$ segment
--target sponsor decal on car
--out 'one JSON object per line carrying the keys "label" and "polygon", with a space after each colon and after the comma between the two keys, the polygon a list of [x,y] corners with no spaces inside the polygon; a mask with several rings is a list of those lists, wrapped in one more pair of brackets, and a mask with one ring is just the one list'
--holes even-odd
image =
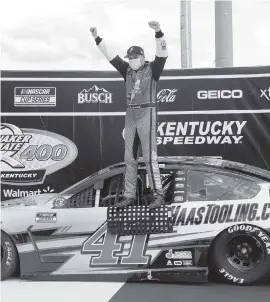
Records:
{"label": "sponsor decal on car", "polygon": [[165,255],[165,258],[168,259],[166,263],[167,266],[192,266],[193,264],[192,252],[191,251],[181,250],[174,250],[170,249]]}
{"label": "sponsor decal on car", "polygon": [[173,219],[173,223],[175,226],[182,225],[196,225],[207,224],[232,223],[260,221],[270,220],[270,203],[241,203],[237,204],[225,204],[224,205],[210,204],[200,207],[186,208],[180,205],[172,206]]}
{"label": "sponsor decal on car", "polygon": [[47,213],[43,212],[45,213],[38,213],[37,212],[35,221],[38,223],[48,223],[55,222],[53,223],[57,222],[57,213]]}
{"label": "sponsor decal on car", "polygon": [[176,97],[176,92],[179,90],[177,89],[163,89],[159,91],[157,95],[157,102],[160,103],[170,103],[174,102]]}
{"label": "sponsor decal on car", "polygon": [[182,266],[183,264],[183,262],[181,261],[174,261],[174,265],[178,266]]}
{"label": "sponsor decal on car", "polygon": [[76,145],[69,139],[61,135],[52,132],[36,129],[20,128],[12,124],[2,123],[1,128],[0,142],[1,150],[1,183],[21,185],[39,184],[43,183],[45,176],[59,170],[73,162],[77,156],[78,152]]}
{"label": "sponsor decal on car", "polygon": [[100,88],[96,85],[94,85],[94,86],[87,90],[85,89],[78,93],[78,104],[90,103],[97,104],[95,103],[108,104],[112,104],[112,93],[111,93],[103,88]]}
{"label": "sponsor decal on car", "polygon": [[170,266],[184,266],[184,265],[183,261],[174,261],[168,260],[167,264],[165,265]]}
{"label": "sponsor decal on car", "polygon": [[171,248],[165,255],[166,258],[169,259],[192,259],[192,255],[191,251],[187,251],[177,250],[173,251]]}
{"label": "sponsor decal on car", "polygon": [[171,266],[172,265],[172,261],[170,260],[167,261],[167,266]]}
{"label": "sponsor decal on car", "polygon": [[192,266],[193,265],[193,261],[191,260],[183,260],[183,265],[186,266]]}
{"label": "sponsor decal on car", "polygon": [[197,98],[200,99],[241,99],[243,96],[243,91],[241,90],[235,89],[237,90],[201,90],[197,92]]}
{"label": "sponsor decal on car", "polygon": [[270,87],[267,89],[260,89],[260,98],[264,98],[268,100],[270,100]]}
{"label": "sponsor decal on car", "polygon": [[216,145],[235,144],[239,144],[243,142],[243,137],[242,132],[248,121],[191,121],[189,122],[162,122],[158,125],[157,134],[157,144],[168,145],[166,144],[183,145],[200,145],[205,144]]}
{"label": "sponsor decal on car", "polygon": [[175,177],[175,181],[184,181],[187,179],[184,177]]}
{"label": "sponsor decal on car", "polygon": [[38,106],[45,107],[52,107],[56,106],[56,88],[54,87],[15,87],[14,90],[14,106],[17,107],[34,107]]}

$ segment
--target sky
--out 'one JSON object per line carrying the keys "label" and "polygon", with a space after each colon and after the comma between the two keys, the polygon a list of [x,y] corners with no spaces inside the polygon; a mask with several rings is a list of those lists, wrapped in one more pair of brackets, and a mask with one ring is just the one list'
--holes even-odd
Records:
{"label": "sky", "polygon": [[[153,60],[155,53],[155,42],[153,30],[149,28],[147,22],[151,20],[159,21],[168,43],[169,55],[166,65],[167,70],[181,68],[180,21],[180,0],[55,0],[10,0],[2,2],[0,16],[1,70],[112,70],[113,68],[106,60],[97,48],[88,28],[96,26],[99,34],[113,50],[123,57],[128,47],[135,44],[142,46],[145,50],[147,60]],[[247,66],[270,65],[270,0],[233,0],[233,36],[234,66]],[[215,67],[214,12],[214,0],[193,0],[191,4],[192,14],[192,68]]]}

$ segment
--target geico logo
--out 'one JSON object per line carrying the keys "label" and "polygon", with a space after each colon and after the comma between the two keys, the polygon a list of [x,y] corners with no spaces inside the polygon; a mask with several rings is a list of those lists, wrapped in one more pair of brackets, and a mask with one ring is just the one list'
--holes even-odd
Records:
{"label": "geico logo", "polygon": [[238,98],[242,98],[243,96],[243,91],[241,90],[210,90],[206,91],[198,91],[197,94],[198,99],[223,99]]}

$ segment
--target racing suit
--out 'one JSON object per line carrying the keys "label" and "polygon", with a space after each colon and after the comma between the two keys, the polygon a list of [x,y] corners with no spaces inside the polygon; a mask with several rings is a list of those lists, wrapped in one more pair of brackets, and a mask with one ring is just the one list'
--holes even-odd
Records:
{"label": "racing suit", "polygon": [[156,98],[157,92],[157,83],[164,68],[168,53],[166,43],[163,32],[161,30],[155,33],[156,47],[156,55],[154,61],[151,62],[145,61],[145,64],[135,71],[129,66],[129,64],[118,56],[110,53],[103,39],[99,37],[95,38],[96,43],[101,51],[112,65],[118,70],[124,79],[126,86],[127,108],[125,120],[125,165],[126,163],[124,197],[134,199],[136,198],[137,173],[139,148],[139,141],[141,144],[142,151],[151,190],[155,194],[162,196],[163,192],[157,156],[157,146],[156,142],[157,126],[157,102]]}

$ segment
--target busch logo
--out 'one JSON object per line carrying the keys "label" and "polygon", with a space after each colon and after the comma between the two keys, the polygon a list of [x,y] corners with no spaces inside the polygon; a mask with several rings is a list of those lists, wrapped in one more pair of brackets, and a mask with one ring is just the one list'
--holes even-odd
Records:
{"label": "busch logo", "polygon": [[260,95],[261,98],[264,97],[268,100],[270,100],[270,86],[269,88],[264,90],[262,89],[260,89],[261,94]]}
{"label": "busch logo", "polygon": [[176,94],[175,96],[175,93],[179,90],[177,89],[162,89],[157,95],[157,102],[163,102],[170,103],[175,101]]}
{"label": "busch logo", "polygon": [[239,99],[243,97],[243,91],[241,90],[209,90],[207,91],[198,91],[197,94],[197,98],[200,99]]}
{"label": "busch logo", "polygon": [[85,89],[79,93],[78,94],[78,104],[89,103],[103,103],[105,104],[112,103],[112,93],[111,93],[106,90],[95,85],[93,87],[88,90]]}

